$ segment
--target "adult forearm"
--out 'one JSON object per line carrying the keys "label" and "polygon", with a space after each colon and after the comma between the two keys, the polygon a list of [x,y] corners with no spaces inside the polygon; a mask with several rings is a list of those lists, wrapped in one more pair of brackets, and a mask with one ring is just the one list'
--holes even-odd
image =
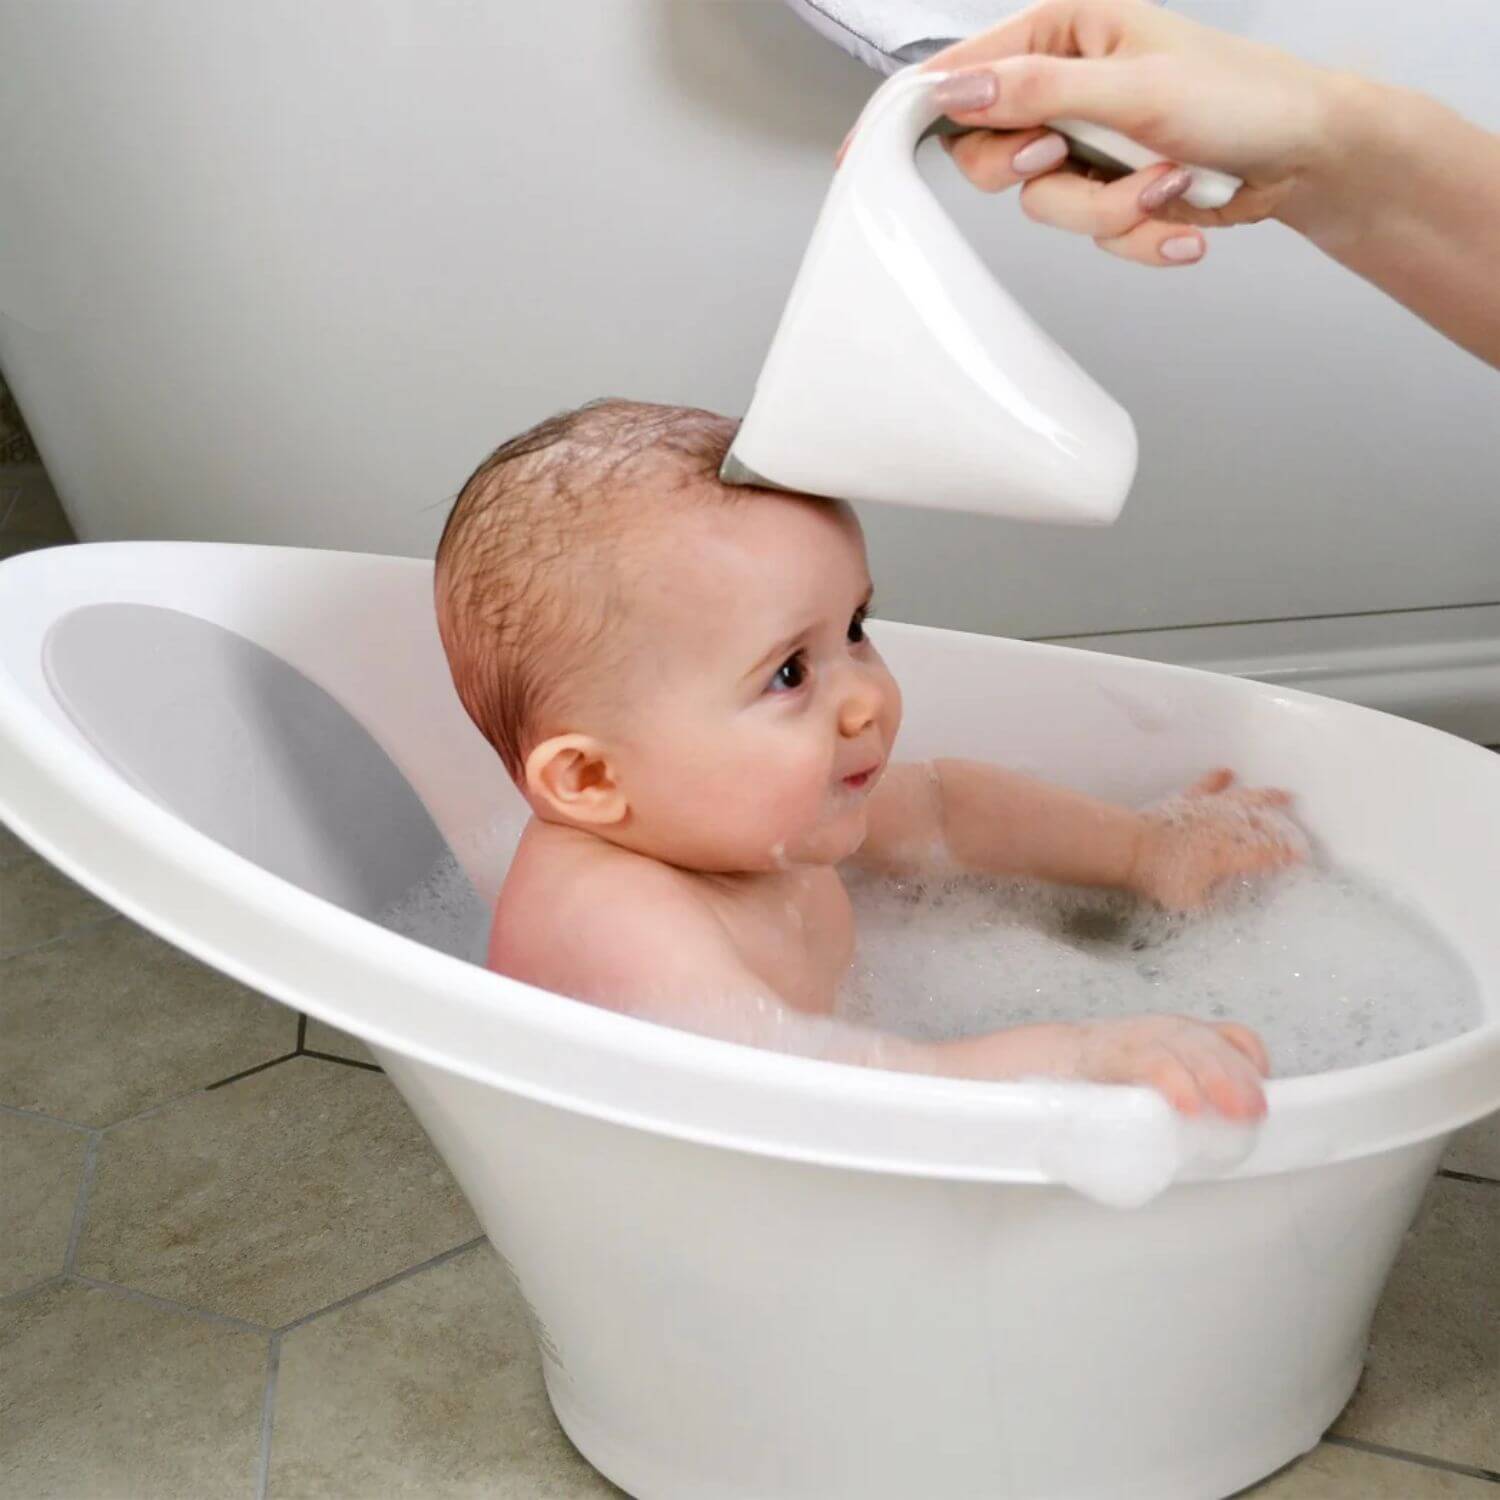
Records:
{"label": "adult forearm", "polygon": [[1329,155],[1306,174],[1277,215],[1346,267],[1391,295],[1447,336],[1491,364],[1500,367],[1500,138],[1424,95],[1342,75],[1330,81]]}

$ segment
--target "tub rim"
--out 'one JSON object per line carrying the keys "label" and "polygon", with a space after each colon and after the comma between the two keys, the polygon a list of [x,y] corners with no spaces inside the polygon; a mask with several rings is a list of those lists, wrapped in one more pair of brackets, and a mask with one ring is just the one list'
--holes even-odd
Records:
{"label": "tub rim", "polygon": [[[1040,1156],[1050,1134],[1076,1110],[1114,1127],[1158,1119],[1165,1104],[1147,1089],[1025,1081],[995,1083],[894,1073],[784,1054],[671,1029],[575,1002],[438,953],[289,883],[199,832],[130,786],[81,739],[54,725],[11,671],[0,647],[0,810],[17,833],[78,883],[158,936],[247,985],[390,1052],[445,1073],[604,1121],[703,1145],[825,1166],[960,1180],[1059,1184]],[[1434,1046],[1358,1067],[1268,1082],[1270,1113],[1248,1158],[1229,1170],[1189,1168],[1182,1181],[1271,1175],[1367,1157],[1449,1133],[1500,1106],[1500,1020],[1481,974],[1487,1014],[1478,1027]],[[0,564],[0,625],[7,614],[3,583],[35,570],[37,583],[68,554],[130,553],[181,564],[183,548],[205,567],[213,553],[304,554],[308,550],[193,543],[103,543],[25,554]],[[435,1013],[505,1050],[504,1060],[420,1034]],[[425,560],[322,552],[319,557],[431,571]],[[1313,694],[1241,681],[1246,693],[1329,703]],[[376,1020],[326,998],[341,991],[378,1002]],[[1151,675],[1214,677],[1193,669],[1148,662]],[[1048,644],[1010,642],[1018,651],[1095,655]],[[1397,720],[1413,733],[1451,739],[1428,727]],[[1350,715],[1391,718],[1354,705],[1337,704]],[[389,1020],[396,1015],[421,1015],[403,1031]],[[965,636],[907,625],[897,630]]]}

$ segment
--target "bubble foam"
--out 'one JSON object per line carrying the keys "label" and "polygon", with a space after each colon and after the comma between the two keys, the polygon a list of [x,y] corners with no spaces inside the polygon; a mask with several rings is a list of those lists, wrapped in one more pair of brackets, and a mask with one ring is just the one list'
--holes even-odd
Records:
{"label": "bubble foam", "polygon": [[381,926],[449,955],[483,966],[486,960],[491,913],[452,853],[444,855],[418,883],[372,918]]}
{"label": "bubble foam", "polygon": [[855,966],[840,995],[838,1013],[847,1020],[928,1040],[951,1039],[1033,1022],[1099,1019],[1158,1011],[1240,1022],[1259,1032],[1271,1054],[1273,1076],[1295,1076],[1370,1063],[1431,1045],[1474,1027],[1481,1017],[1477,984],[1463,962],[1420,916],[1375,886],[1346,873],[1308,869],[1264,881],[1240,881],[1201,916],[1175,916],[1122,896],[962,876],[893,879],[861,876],[849,880],[858,933]]}

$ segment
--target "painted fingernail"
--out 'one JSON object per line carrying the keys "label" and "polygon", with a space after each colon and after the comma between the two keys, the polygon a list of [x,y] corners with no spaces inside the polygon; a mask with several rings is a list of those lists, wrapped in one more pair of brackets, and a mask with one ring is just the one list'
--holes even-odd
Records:
{"label": "painted fingernail", "polygon": [[1060,164],[1068,154],[1068,143],[1059,135],[1049,134],[1036,139],[1015,153],[1011,164],[1014,170],[1022,175],[1045,171]]}
{"label": "painted fingernail", "polygon": [[1151,212],[1180,196],[1191,186],[1192,178],[1188,170],[1179,168],[1158,178],[1146,187],[1139,196],[1138,203],[1144,211]]}
{"label": "painted fingernail", "polygon": [[934,88],[932,102],[949,114],[960,113],[986,108],[994,103],[998,95],[998,84],[993,72],[985,68],[950,75]]}
{"label": "painted fingernail", "polygon": [[1175,263],[1186,263],[1195,261],[1201,257],[1205,248],[1201,239],[1193,236],[1182,236],[1169,239],[1162,243],[1159,253],[1164,260]]}

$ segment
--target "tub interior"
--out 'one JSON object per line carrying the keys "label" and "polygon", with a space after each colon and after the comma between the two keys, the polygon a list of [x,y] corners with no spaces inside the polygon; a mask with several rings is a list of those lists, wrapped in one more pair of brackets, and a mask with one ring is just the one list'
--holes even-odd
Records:
{"label": "tub interior", "polygon": [[75,610],[56,624],[45,641],[45,671],[60,704],[100,756],[131,785],[206,835],[271,872],[362,917],[377,919],[451,852],[430,813],[405,776],[367,730],[325,690],[267,650],[226,628],[178,610],[131,603],[106,603]]}
{"label": "tub interior", "polygon": [[[477,908],[493,901],[526,815],[523,802],[461,712],[414,723],[402,715],[407,683],[395,671],[363,705],[368,725],[327,688],[262,644],[194,612],[131,600],[86,604],[63,614],[46,633],[42,654],[48,687],[72,725],[123,780],[207,836],[280,877],[365,919],[380,921],[403,897],[453,860],[468,874]],[[1353,736],[1331,757],[1321,704],[1190,673],[1132,680],[1135,664],[1092,660],[1094,682],[1078,684],[1078,653],[1057,652],[1057,674],[1021,674],[1013,690],[987,648],[1013,645],[936,631],[910,631],[882,644],[903,678],[910,707],[903,754],[976,753],[1104,795],[1131,801],[1170,790],[1220,760],[1248,776],[1294,787],[1316,838],[1341,863],[1395,890],[1475,965],[1475,946],[1494,948],[1477,880],[1452,878],[1474,865],[1474,851],[1460,848],[1471,825],[1448,809],[1416,827],[1402,808],[1400,764],[1388,765],[1389,786],[1352,818],[1328,792],[1368,767]],[[965,726],[938,694],[959,683],[974,721]],[[1430,742],[1433,753],[1470,749],[1430,730],[1398,724]],[[387,748],[415,732],[421,751],[402,768]],[[1039,743],[1023,725],[1071,721],[1071,731]],[[1407,774],[1406,801],[1431,796],[1431,773]],[[416,933],[462,958],[461,944]],[[1493,990],[1481,985],[1486,1016],[1496,1015]],[[381,663],[366,657],[378,683]],[[902,654],[918,658],[901,673]]]}

